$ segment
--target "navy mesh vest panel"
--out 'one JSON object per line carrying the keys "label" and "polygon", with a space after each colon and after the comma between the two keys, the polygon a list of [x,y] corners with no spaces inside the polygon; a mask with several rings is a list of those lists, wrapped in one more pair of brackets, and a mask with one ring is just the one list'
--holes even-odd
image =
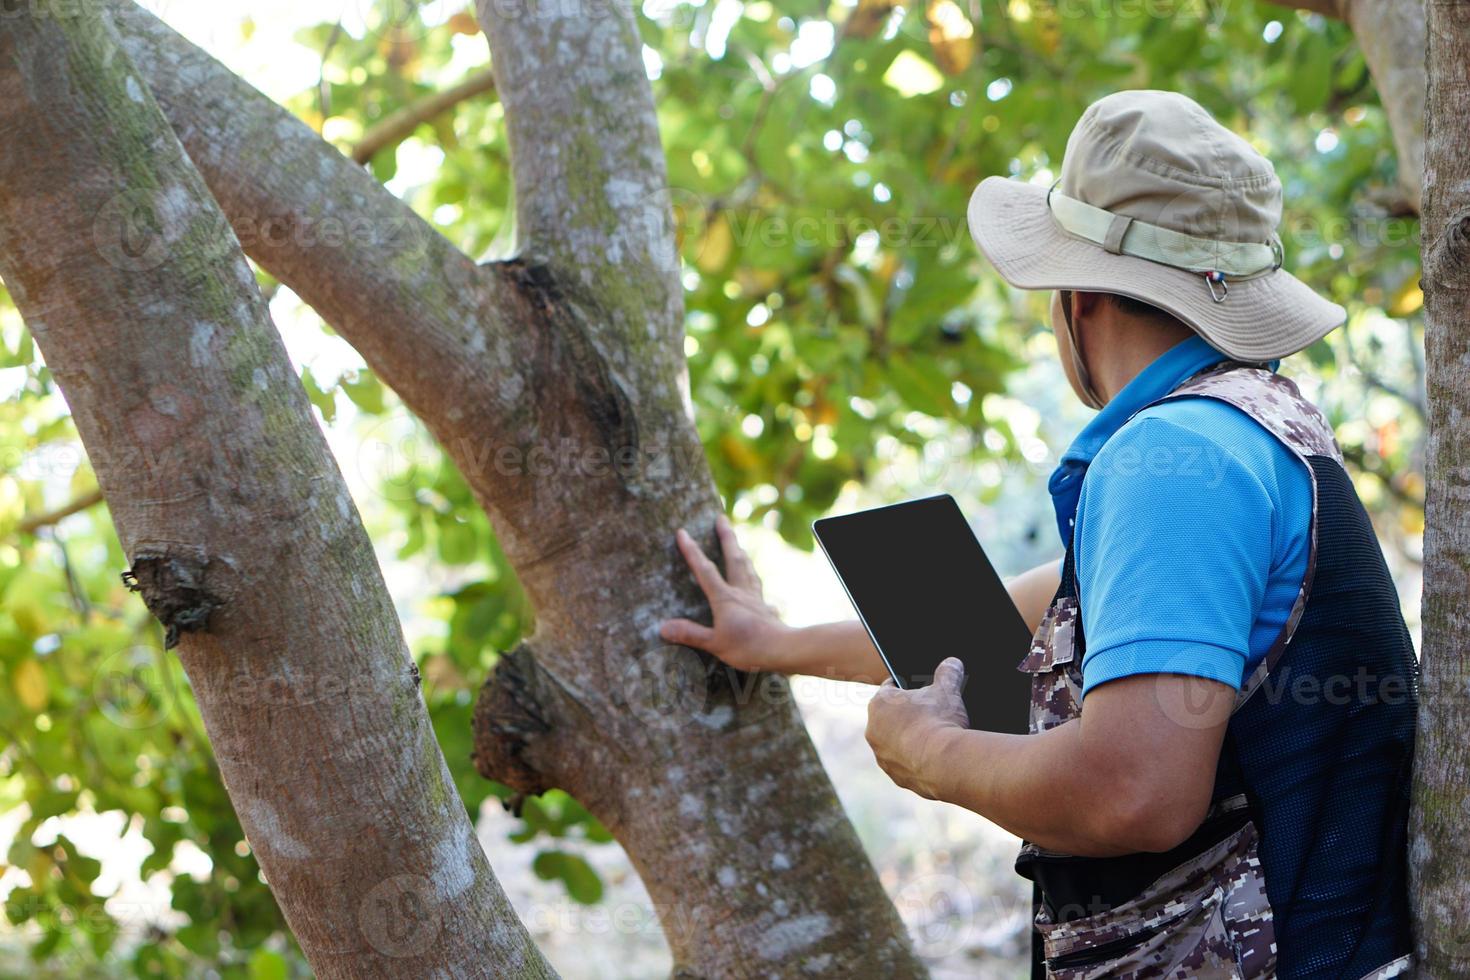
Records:
{"label": "navy mesh vest panel", "polygon": [[[1265,683],[1231,716],[1219,766],[1214,796],[1219,801],[1245,793],[1261,839],[1259,854],[1274,915],[1280,980],[1356,980],[1411,951],[1407,887],[1407,821],[1417,705],[1418,667],[1393,582],[1369,519],[1345,471],[1333,458],[1309,457],[1317,487],[1316,554],[1310,594],[1295,633]],[[1105,859],[1071,859],[1095,870],[1082,877],[1090,894],[1102,878],[1125,884],[1118,901],[1139,883],[1132,867],[1162,869],[1189,857],[1198,845],[1188,841],[1174,852]],[[1067,549],[1059,596],[1076,596],[1071,548]],[[1075,636],[1079,661],[1085,652],[1085,623],[1079,623]]]}
{"label": "navy mesh vest panel", "polygon": [[1317,553],[1310,595],[1297,630],[1265,684],[1232,716],[1217,782],[1217,798],[1244,790],[1251,802],[1261,839],[1260,856],[1274,916],[1281,980],[1353,980],[1411,951],[1407,894],[1407,822],[1417,703],[1418,668],[1395,588],[1368,517],[1346,473],[1334,460],[1314,456],[1309,459],[1318,488]]}

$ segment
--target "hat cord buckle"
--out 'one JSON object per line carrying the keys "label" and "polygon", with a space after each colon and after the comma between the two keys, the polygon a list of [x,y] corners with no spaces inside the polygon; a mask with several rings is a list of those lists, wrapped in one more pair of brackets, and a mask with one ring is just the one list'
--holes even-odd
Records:
{"label": "hat cord buckle", "polygon": [[[1212,299],[1217,304],[1222,303],[1228,294],[1228,283],[1223,272],[1216,270],[1211,270],[1203,274]],[[1217,293],[1217,283],[1220,289]]]}

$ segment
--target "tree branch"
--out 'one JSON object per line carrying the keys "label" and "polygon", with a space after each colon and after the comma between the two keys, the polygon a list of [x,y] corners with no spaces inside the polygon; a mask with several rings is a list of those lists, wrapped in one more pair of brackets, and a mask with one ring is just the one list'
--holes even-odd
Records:
{"label": "tree branch", "polygon": [[[104,0],[120,30],[126,48],[249,255],[298,294],[349,341],[380,376],[424,419],[460,418],[477,439],[496,439],[516,410],[519,394],[532,381],[526,371],[529,339],[507,327],[498,310],[497,282],[367,173],[291,114],[130,0]],[[464,392],[475,392],[474,404],[465,404]]]}
{"label": "tree branch", "polygon": [[634,14],[628,4],[509,4],[495,0],[478,0],[478,15],[490,44],[498,91],[505,108],[516,192],[518,250],[530,263],[550,265],[562,278],[597,293],[614,316],[611,326],[625,339],[645,348],[651,319],[664,344],[682,331],[682,298],[665,163]]}
{"label": "tree branch", "polygon": [[472,976],[551,977],[495,880],[439,750],[393,607],[368,539],[245,261],[197,171],[189,163],[98,5],[85,2],[61,16],[7,16],[0,25],[0,250],[0,272],[66,397],[132,567],[125,577],[177,645],[231,799],[260,867],[314,971],[321,977]]}
{"label": "tree branch", "polygon": [[1421,212],[1423,187],[1425,90],[1425,0],[1271,0],[1279,6],[1307,10],[1345,21],[1352,29],[1372,75],[1394,139],[1397,154],[1399,182],[1414,213]]}
{"label": "tree branch", "polygon": [[380,151],[403,141],[420,125],[433,119],[461,103],[494,89],[495,83],[493,72],[488,68],[472,75],[453,87],[426,97],[389,115],[368,129],[352,151],[352,159],[358,164],[366,164]]}
{"label": "tree branch", "polygon": [[78,497],[57,509],[24,517],[15,528],[18,535],[33,534],[41,528],[53,526],[73,515],[89,508],[103,501],[103,495],[100,489]]}

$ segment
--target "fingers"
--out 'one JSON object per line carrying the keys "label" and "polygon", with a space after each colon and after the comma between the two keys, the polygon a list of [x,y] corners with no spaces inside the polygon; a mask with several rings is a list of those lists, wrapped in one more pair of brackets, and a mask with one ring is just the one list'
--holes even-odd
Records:
{"label": "fingers", "polygon": [[717,594],[727,586],[717,567],[705,554],[696,541],[681,527],[676,533],[676,542],[678,547],[707,598],[712,602]]}
{"label": "fingers", "polygon": [[731,585],[740,588],[760,593],[761,585],[749,556],[740,545],[730,522],[724,514],[719,514],[716,519],[715,525],[723,556],[726,574]]}
{"label": "fingers", "polygon": [[666,642],[710,651],[716,632],[711,628],[686,619],[670,619],[660,625],[659,634]]}
{"label": "fingers", "polygon": [[958,658],[948,657],[936,669],[934,680],[934,686],[957,694],[961,692],[965,676],[965,671],[962,663]]}

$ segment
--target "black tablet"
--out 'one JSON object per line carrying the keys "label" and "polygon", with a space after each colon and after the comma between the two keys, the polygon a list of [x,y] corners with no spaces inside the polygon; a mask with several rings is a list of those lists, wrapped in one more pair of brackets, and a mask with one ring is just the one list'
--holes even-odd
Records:
{"label": "black tablet", "polygon": [[1030,699],[1030,675],[1017,670],[1029,647],[1031,634],[952,496],[946,494],[815,521],[813,532],[846,590],[860,618],[898,686],[907,689],[929,684],[939,663],[949,655],[960,658],[968,676],[962,693],[972,729],[1019,734],[1026,733]]}

